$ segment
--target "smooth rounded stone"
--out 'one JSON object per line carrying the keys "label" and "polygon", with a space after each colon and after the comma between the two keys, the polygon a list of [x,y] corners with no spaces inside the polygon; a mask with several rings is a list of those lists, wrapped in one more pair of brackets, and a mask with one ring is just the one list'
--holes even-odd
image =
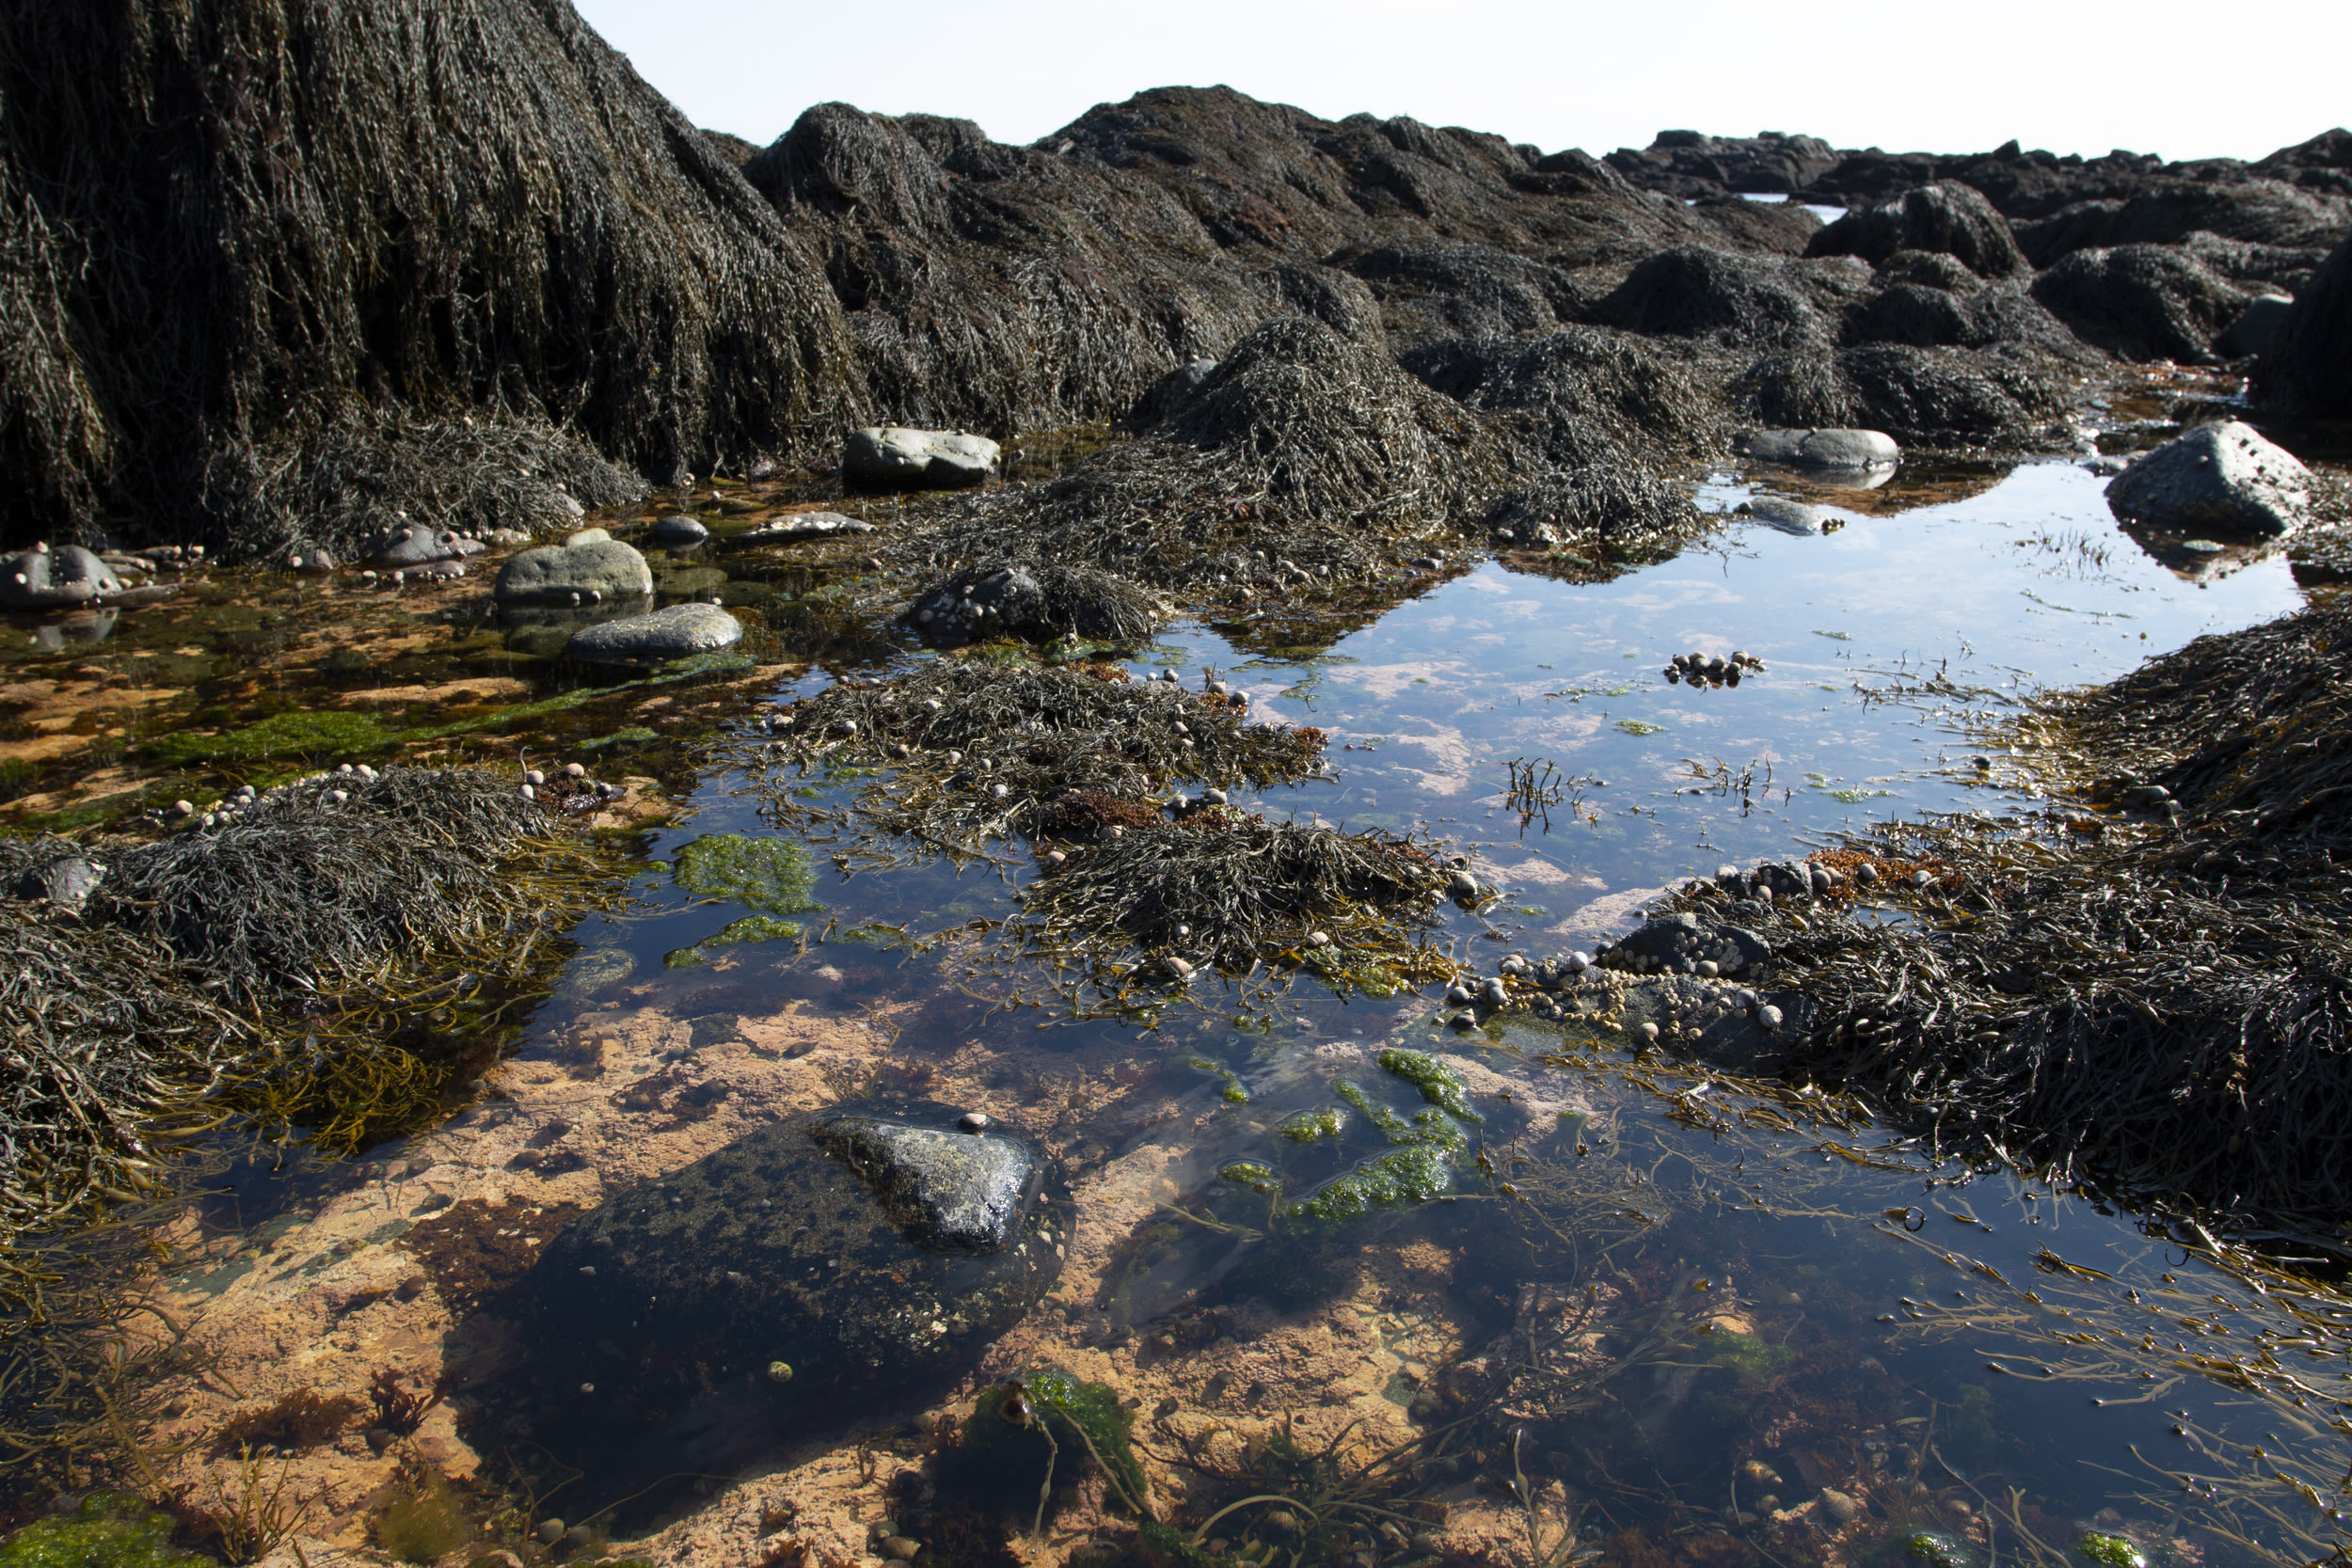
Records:
{"label": "smooth rounded stone", "polygon": [[740,543],[784,544],[845,535],[879,532],[877,525],[831,512],[793,514],[772,519],[738,537]]}
{"label": "smooth rounded stone", "polygon": [[424,524],[412,523],[390,530],[372,546],[367,559],[375,566],[399,568],[417,566],[437,561],[455,560],[483,551],[483,543],[448,530],[436,530]]}
{"label": "smooth rounded stone", "polygon": [[324,547],[310,547],[292,555],[288,562],[289,569],[305,576],[328,576],[338,570],[338,562],[332,553]]}
{"label": "smooth rounded stone", "polygon": [[2272,537],[2293,533],[2308,520],[2311,508],[2311,474],[2297,459],[2240,420],[2202,425],[2151,451],[2108,484],[2105,493],[2111,510],[2123,521],[2173,531]]}
{"label": "smooth rounded stone", "polygon": [[564,544],[568,546],[608,542],[612,541],[612,536],[607,529],[595,527],[576,531],[565,537]]}
{"label": "smooth rounded stone", "polygon": [[1759,934],[1740,926],[1702,922],[1695,914],[1686,911],[1654,919],[1614,944],[1611,954],[1619,961],[1635,960],[1653,962],[1676,971],[1704,961],[1713,961],[1722,974],[1734,975],[1771,958],[1772,947]]}
{"label": "smooth rounded stone", "polygon": [[844,445],[843,480],[850,485],[884,489],[960,488],[982,484],[993,475],[1001,455],[998,443],[984,437],[960,433],[892,427],[870,427],[851,432]]}
{"label": "smooth rounded stone", "polygon": [[682,515],[672,515],[661,518],[647,531],[647,540],[654,545],[667,548],[690,548],[707,541],[709,530],[696,518]]}
{"label": "smooth rounded stone", "polygon": [[[1074,1212],[1065,1171],[1017,1130],[954,1131],[958,1111],[927,1102],[864,1103],[795,1116],[768,1125],[666,1177],[623,1188],[555,1237],[516,1289],[513,1317],[534,1354],[533,1379],[559,1417],[583,1381],[595,1385],[594,1418],[607,1424],[669,1414],[697,1402],[707,1385],[794,1411],[872,1396],[920,1379],[946,1380],[1021,1319],[1057,1280]],[[769,1375],[778,1361],[792,1369],[787,1381]]]}
{"label": "smooth rounded stone", "polygon": [[1781,531],[1795,535],[1820,535],[1824,531],[1825,515],[1817,507],[1775,497],[1756,497],[1742,502],[1735,509],[1735,515],[1751,516]]}
{"label": "smooth rounded stone", "polygon": [[14,888],[15,897],[26,901],[46,901],[78,912],[104,879],[105,866],[80,855],[64,855],[27,868],[20,877]]}
{"label": "smooth rounded stone", "polygon": [[556,600],[569,602],[573,595],[599,594],[606,598],[644,597],[653,593],[653,576],[644,557],[631,546],[612,539],[600,529],[576,534],[563,546],[525,549],[506,561],[492,591],[500,601]]}
{"label": "smooth rounded stone", "polygon": [[128,588],[119,576],[92,552],[76,545],[23,551],[0,566],[0,608],[40,610],[74,607],[122,594]]}
{"label": "smooth rounded stone", "polygon": [[1802,467],[1850,469],[1891,468],[1900,462],[1900,447],[1891,436],[1878,431],[1838,428],[1814,429],[1763,429],[1748,434],[1743,445],[1744,454],[1754,459]]}
{"label": "smooth rounded stone", "polygon": [[2277,293],[2264,293],[2253,298],[2217,340],[2214,346],[2217,352],[2232,359],[2262,354],[2267,349],[2294,302],[2292,296]]}
{"label": "smooth rounded stone", "polygon": [[707,604],[691,603],[581,627],[565,642],[564,657],[586,663],[640,667],[731,646],[742,637],[742,625],[725,610]]}

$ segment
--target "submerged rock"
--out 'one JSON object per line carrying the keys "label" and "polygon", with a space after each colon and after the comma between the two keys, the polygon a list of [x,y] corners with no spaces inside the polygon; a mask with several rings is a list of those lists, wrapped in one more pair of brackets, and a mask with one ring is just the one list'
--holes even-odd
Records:
{"label": "submerged rock", "polygon": [[1824,531],[1825,515],[1817,507],[1774,497],[1757,497],[1742,502],[1735,510],[1735,515],[1751,516],[1783,532],[1800,535],[1819,535]]}
{"label": "submerged rock", "polygon": [[844,446],[843,480],[849,485],[881,489],[961,488],[982,484],[993,475],[1000,456],[999,444],[987,438],[961,433],[889,427],[871,427],[851,432]]}
{"label": "submerged rock", "polygon": [[1803,467],[1866,469],[1895,467],[1900,460],[1900,446],[1890,436],[1879,431],[1852,429],[1766,429],[1750,434],[1743,443],[1745,454],[1754,459]]}
{"label": "submerged rock", "polygon": [[718,606],[689,602],[652,612],[605,622],[580,629],[565,643],[564,656],[583,662],[607,665],[644,666],[731,646],[742,637],[742,624]]}
{"label": "submerged rock", "polygon": [[668,548],[690,548],[705,542],[709,536],[709,530],[696,518],[683,515],[672,515],[660,518],[647,532],[647,540],[657,546]]}
{"label": "submerged rock", "polygon": [[653,593],[651,570],[644,556],[631,546],[612,539],[603,530],[588,530],[573,535],[564,545],[527,549],[511,558],[501,570],[493,594],[500,601],[586,598],[593,595],[604,598],[642,597]]}
{"label": "submerged rock", "polygon": [[2166,529],[2271,537],[2293,533],[2309,518],[2311,473],[2295,457],[2241,421],[2202,425],[2147,454],[2107,485],[2106,493],[2111,510],[2123,521]]}
{"label": "submerged rock", "polygon": [[43,546],[22,552],[0,566],[0,607],[10,609],[51,609],[74,607],[122,594],[128,588],[122,579],[94,553],[75,545],[53,548]]}
{"label": "submerged rock", "polygon": [[514,1298],[545,1400],[606,1426],[680,1411],[712,1387],[743,1385],[755,1398],[798,1409],[948,1375],[1017,1322],[1057,1279],[1073,1212],[1065,1174],[1052,1158],[1000,1122],[979,1132],[956,1132],[957,1110],[921,1103],[841,1107],[777,1121],[664,1178],[623,1189],[553,1239]]}

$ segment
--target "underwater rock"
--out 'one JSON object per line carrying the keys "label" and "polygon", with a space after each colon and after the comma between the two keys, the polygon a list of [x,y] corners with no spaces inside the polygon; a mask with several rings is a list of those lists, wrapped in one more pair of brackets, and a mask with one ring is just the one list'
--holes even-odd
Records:
{"label": "underwater rock", "polygon": [[1824,514],[1816,507],[1773,497],[1756,497],[1741,503],[1735,509],[1735,515],[1751,516],[1783,532],[1799,535],[1819,535],[1824,531]]}
{"label": "underwater rock", "polygon": [[583,627],[571,637],[564,648],[565,657],[587,663],[641,667],[731,646],[742,637],[741,623],[723,610],[708,604],[690,603]]}
{"label": "underwater rock", "polygon": [[653,593],[652,573],[644,556],[631,546],[613,540],[603,530],[588,530],[573,535],[564,545],[527,549],[511,558],[501,568],[494,588],[494,596],[501,601],[545,599],[570,600],[596,594],[605,598],[642,597]]}
{"label": "underwater rock", "polygon": [[44,546],[18,554],[0,566],[0,608],[38,610],[78,606],[126,593],[126,585],[116,572],[87,548],[68,545],[52,549]]}
{"label": "underwater rock", "polygon": [[1878,431],[1847,429],[1768,429],[1752,432],[1740,445],[1745,455],[1756,460],[1812,467],[1847,468],[1871,468],[1894,467],[1900,461],[1900,448],[1893,438]]}
{"label": "underwater rock", "polygon": [[[1073,1212],[1066,1175],[1057,1161],[1001,1121],[980,1133],[955,1131],[958,1112],[942,1104],[856,1104],[780,1119],[668,1176],[622,1189],[553,1238],[513,1298],[543,1402],[602,1427],[679,1412],[711,1388],[796,1413],[952,1372],[1013,1325],[1057,1280]],[[957,1238],[1002,1234],[990,1249],[928,1244],[910,1229]],[[922,1132],[962,1151],[951,1161]],[[854,1162],[824,1146],[861,1150]],[[914,1227],[901,1222],[905,1211],[924,1216]]]}
{"label": "underwater rock", "polygon": [[810,1130],[811,1139],[855,1169],[867,1182],[909,1239],[927,1245],[993,1252],[1007,1244],[1040,1177],[1026,1146],[1009,1137],[987,1135],[986,1125],[966,1129],[970,1117],[960,1117],[953,1132],[865,1117],[839,1116],[820,1118]]}
{"label": "underwater rock", "polygon": [[650,543],[667,548],[690,548],[706,541],[709,535],[708,529],[697,519],[685,515],[672,515],[661,518],[649,530],[646,537]]}
{"label": "underwater rock", "polygon": [[850,485],[890,490],[962,488],[984,483],[993,473],[1001,453],[996,441],[961,433],[888,427],[871,427],[851,432],[844,446],[843,479]]}
{"label": "underwater rock", "polygon": [[2243,422],[2233,420],[2198,427],[2148,453],[2107,485],[2106,493],[2111,510],[2122,520],[2162,528],[2271,537],[2293,533],[2309,518],[2311,474],[2298,460]]}

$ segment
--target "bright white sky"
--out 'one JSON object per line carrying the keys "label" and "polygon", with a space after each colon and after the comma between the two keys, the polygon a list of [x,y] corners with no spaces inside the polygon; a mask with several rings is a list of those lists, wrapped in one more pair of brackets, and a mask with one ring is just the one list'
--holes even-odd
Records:
{"label": "bright white sky", "polygon": [[1764,128],[1824,136],[1835,146],[1955,152],[1990,150],[2013,135],[2026,147],[2093,155],[2120,147],[2174,157],[2257,156],[2352,119],[2352,2],[2287,0],[2245,8],[2175,0],[1981,0],[1963,5],[1889,0],[1772,4],[1766,0],[1505,0],[1454,6],[1402,0],[575,0],[581,14],[698,124],[766,144],[812,103],[836,99],[886,114],[923,111],[974,119],[997,141],[1030,142],[1099,103],[1154,86],[1222,84],[1333,119],[1359,110],[1490,131],[1551,150],[1645,146],[1661,127],[1743,135]]}

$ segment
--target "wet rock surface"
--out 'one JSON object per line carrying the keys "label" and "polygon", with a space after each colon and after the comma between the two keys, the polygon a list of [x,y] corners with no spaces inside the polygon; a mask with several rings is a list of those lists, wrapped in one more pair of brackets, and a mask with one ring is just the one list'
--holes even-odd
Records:
{"label": "wet rock surface", "polygon": [[1690,912],[1657,918],[1601,951],[1597,959],[1602,967],[1627,969],[1638,973],[1662,971],[1696,974],[1700,964],[1710,964],[1724,977],[1737,976],[1771,958],[1771,945],[1756,933],[1733,924],[1708,924]]}
{"label": "wet rock surface", "polygon": [[410,524],[389,531],[370,547],[367,558],[374,566],[394,568],[414,567],[439,561],[458,560],[481,552],[485,547],[481,542],[450,530],[437,530],[423,524]]}
{"label": "wet rock surface", "polygon": [[1819,507],[1773,497],[1756,497],[1741,503],[1736,510],[1737,515],[1748,515],[1784,532],[1798,535],[1819,535],[1824,531],[1825,515]]}
{"label": "wet rock surface", "polygon": [[851,486],[886,490],[962,488],[983,483],[993,472],[1001,453],[997,443],[984,437],[954,432],[877,427],[854,431],[844,444],[843,481]]}
{"label": "wet rock surface", "polygon": [[90,551],[77,546],[27,549],[0,564],[0,608],[36,610],[76,607],[122,594],[128,586],[114,569]]}
{"label": "wet rock surface", "polygon": [[2109,507],[2124,521],[2170,530],[2198,530],[2240,536],[2271,537],[2293,533],[2309,519],[2311,475],[2298,460],[2241,421],[2201,426],[2147,454],[2107,485]]}
{"label": "wet rock surface", "polygon": [[601,528],[576,532],[562,546],[527,549],[507,560],[495,582],[494,594],[502,601],[603,599],[647,596],[654,591],[651,571],[644,556],[631,546],[613,539]]}
{"label": "wet rock surface", "polygon": [[742,1390],[767,1410],[808,1413],[948,1373],[1018,1322],[1057,1279],[1072,1221],[1070,1188],[1060,1167],[1016,1129],[995,1125],[982,1134],[956,1131],[958,1109],[923,1102],[862,1104],[780,1119],[665,1177],[622,1190],[557,1236],[517,1290],[511,1308],[531,1342],[537,1397],[610,1431],[678,1413],[712,1388]]}
{"label": "wet rock surface", "polygon": [[572,634],[564,647],[564,656],[585,663],[638,667],[730,647],[742,638],[742,624],[716,605],[690,603],[586,626]]}
{"label": "wet rock surface", "polygon": [[1744,454],[1756,460],[1809,467],[1866,469],[1895,467],[1900,460],[1900,447],[1891,436],[1875,430],[1828,428],[1824,429],[1766,429],[1748,434],[1740,444]]}

